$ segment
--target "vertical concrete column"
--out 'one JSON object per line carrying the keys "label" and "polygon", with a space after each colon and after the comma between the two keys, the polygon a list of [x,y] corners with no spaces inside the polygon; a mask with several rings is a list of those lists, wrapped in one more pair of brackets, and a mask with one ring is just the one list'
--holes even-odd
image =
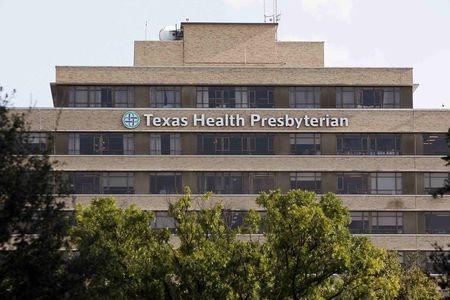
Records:
{"label": "vertical concrete column", "polygon": [[415,143],[415,138],[414,134],[401,134],[400,137],[400,154],[403,155],[414,155],[416,154]]}
{"label": "vertical concrete column", "polygon": [[424,234],[426,230],[426,217],[425,212],[416,212],[417,218],[416,216],[417,222],[417,233],[420,234]]}
{"label": "vertical concrete column", "polygon": [[418,173],[415,173],[416,183],[416,187],[415,192],[417,195],[421,195],[425,194],[424,177],[424,173],[422,172]]}
{"label": "vertical concrete column", "polygon": [[57,86],[56,89],[56,104],[59,106],[64,107],[68,107],[69,103],[69,91],[70,87],[68,86]]}
{"label": "vertical concrete column", "polygon": [[138,155],[149,155],[150,153],[149,148],[150,150],[150,133],[137,132],[136,131],[134,140],[135,144],[135,154]]}
{"label": "vertical concrete column", "polygon": [[409,172],[405,173],[402,173],[402,194],[411,195],[416,194],[416,182],[415,173]]}
{"label": "vertical concrete column", "polygon": [[415,136],[415,150],[416,155],[422,155],[424,154],[424,150],[423,143],[424,143],[423,134],[421,133],[417,133],[413,136]]}
{"label": "vertical concrete column", "polygon": [[334,87],[321,87],[320,107],[323,108],[336,108],[336,88]]}
{"label": "vertical concrete column", "polygon": [[403,87],[400,87],[400,108],[413,108],[413,87],[411,86],[407,86]]}
{"label": "vertical concrete column", "polygon": [[274,155],[289,155],[290,153],[290,137],[288,133],[276,133],[273,138],[273,147]]}
{"label": "vertical concrete column", "polygon": [[185,108],[196,107],[196,97],[197,99],[196,92],[196,87],[194,86],[182,86],[181,89],[181,107]]}
{"label": "vertical concrete column", "polygon": [[289,87],[274,87],[274,108],[288,108],[289,106]]}
{"label": "vertical concrete column", "polygon": [[149,173],[147,172],[135,172],[134,175],[134,185],[135,193],[138,194],[149,194],[150,192],[150,186]]}
{"label": "vertical concrete column", "polygon": [[331,193],[336,193],[337,191],[337,178],[336,173],[326,172],[322,172],[321,174],[321,178],[322,182],[321,183],[322,189],[322,193],[333,192]]}
{"label": "vertical concrete column", "polygon": [[57,133],[53,133],[53,146],[53,150],[54,154],[59,155],[65,155],[69,154],[68,150],[69,142],[69,133],[61,132],[55,132]]}
{"label": "vertical concrete column", "polygon": [[276,173],[275,174],[275,181],[277,188],[281,189],[282,192],[285,193],[289,191],[290,189],[290,173],[288,172],[278,172]]}
{"label": "vertical concrete column", "polygon": [[183,189],[187,186],[190,188],[192,193],[194,194],[199,193],[197,175],[199,173],[193,172],[182,172],[182,185]]}
{"label": "vertical concrete column", "polygon": [[417,213],[415,212],[403,212],[403,233],[408,234],[414,234],[418,233]]}
{"label": "vertical concrete column", "polygon": [[324,155],[336,155],[337,151],[336,133],[322,133],[320,138],[321,146],[320,144],[321,150],[321,154]]}
{"label": "vertical concrete column", "polygon": [[134,91],[134,97],[135,107],[139,108],[150,107],[150,87],[148,86],[135,86]]}
{"label": "vertical concrete column", "polygon": [[184,155],[196,155],[198,151],[197,150],[197,146],[198,142],[197,133],[181,133],[181,153]]}
{"label": "vertical concrete column", "polygon": [[245,193],[249,193],[253,192],[253,185],[251,181],[252,173],[246,172],[241,172],[242,176],[242,191],[245,195]]}

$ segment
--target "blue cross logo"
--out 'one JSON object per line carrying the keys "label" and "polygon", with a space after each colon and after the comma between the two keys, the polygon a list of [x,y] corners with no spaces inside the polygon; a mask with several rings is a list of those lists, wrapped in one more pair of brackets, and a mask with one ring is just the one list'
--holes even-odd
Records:
{"label": "blue cross logo", "polygon": [[133,129],[139,126],[140,122],[140,117],[136,112],[132,111],[127,111],[129,112],[125,112],[122,117],[122,122],[125,127],[129,129]]}

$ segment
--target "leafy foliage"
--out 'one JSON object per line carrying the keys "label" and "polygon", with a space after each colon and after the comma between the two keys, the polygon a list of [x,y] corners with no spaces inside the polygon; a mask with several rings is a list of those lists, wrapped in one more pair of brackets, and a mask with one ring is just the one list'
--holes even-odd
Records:
{"label": "leafy foliage", "polygon": [[95,198],[89,207],[84,209],[79,205],[76,210],[76,217],[77,225],[71,231],[72,247],[77,250],[77,254],[72,259],[69,266],[69,276],[68,283],[70,287],[69,294],[71,298],[88,299],[134,299],[145,298],[147,294],[155,298],[164,298],[171,261],[170,253],[172,249],[168,242],[170,234],[166,231],[154,231],[151,226],[154,217],[151,212],[142,211],[133,206],[123,210],[116,207],[113,198]]}
{"label": "leafy foliage", "polygon": [[0,298],[19,299],[23,298],[29,299],[52,298],[60,292],[63,267],[63,254],[60,250],[64,245],[64,239],[68,225],[67,221],[62,210],[63,204],[55,200],[55,195],[63,196],[64,190],[64,184],[58,179],[58,174],[52,171],[53,165],[49,160],[47,151],[38,152],[39,155],[30,155],[37,153],[27,141],[27,130],[23,115],[11,114],[7,108],[7,102],[3,101],[0,105],[0,240],[0,271]]}
{"label": "leafy foliage", "polygon": [[[348,232],[349,215],[338,199],[332,194],[323,195],[319,200],[314,193],[294,190],[286,194],[277,191],[259,196],[258,203],[266,209],[267,213],[262,219],[256,211],[250,211],[242,228],[235,230],[228,227],[222,218],[223,204],[207,205],[209,194],[201,200],[206,208],[195,210],[190,193],[187,189],[185,195],[170,206],[170,213],[176,221],[176,236],[171,236],[166,229],[152,229],[149,225],[153,220],[152,213],[140,211],[135,206],[125,209],[116,208],[112,198],[96,198],[88,208],[77,207],[77,224],[71,231],[72,246],[78,250],[67,273],[72,276],[70,297],[84,299],[256,299],[394,299],[408,299],[409,295],[426,294],[428,299],[437,299],[432,295],[437,288],[417,270],[402,273],[397,255],[375,247],[364,237],[354,237]],[[255,235],[261,227],[265,228],[265,236]],[[404,287],[414,281],[415,287]]]}
{"label": "leafy foliage", "polygon": [[[433,194],[434,197],[437,197],[439,194],[441,197],[445,194],[450,193],[450,179],[447,179],[445,182],[444,186],[436,190]],[[442,157],[443,160],[446,161],[446,166],[450,166],[450,128],[449,128],[447,133],[447,137],[448,153],[446,156]]]}

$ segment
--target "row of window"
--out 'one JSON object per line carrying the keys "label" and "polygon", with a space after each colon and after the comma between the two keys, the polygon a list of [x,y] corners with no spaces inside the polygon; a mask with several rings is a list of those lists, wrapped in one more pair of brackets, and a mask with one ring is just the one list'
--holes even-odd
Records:
{"label": "row of window", "polygon": [[[219,87],[196,87],[196,107],[201,108],[274,108],[274,87],[227,87],[221,86]],[[69,107],[134,107],[135,92],[132,86],[111,87],[105,86],[71,86],[69,90]],[[336,87],[336,108],[400,108],[400,87]],[[149,97],[148,101],[149,107],[158,108],[182,108],[181,86],[155,86],[149,88]],[[289,108],[321,108],[321,87],[290,87],[289,92]]]}
{"label": "row of window", "polygon": [[[278,188],[275,172],[196,172],[197,185],[195,190],[199,193],[212,192],[218,194],[254,194]],[[346,172],[344,173],[336,173],[336,194],[343,194],[403,195],[402,173],[374,172],[368,173]],[[75,194],[135,194],[134,181],[135,174],[131,172],[75,172],[68,175]],[[150,172],[144,181],[148,181],[150,194],[181,194],[183,189],[183,177],[181,172]],[[289,177],[291,189],[301,189],[320,193],[328,191],[322,189],[322,173],[316,172],[290,172]],[[450,173],[423,173],[424,192],[428,194],[443,186],[449,179]]]}
{"label": "row of window", "polygon": [[[351,221],[349,228],[352,234],[401,234],[405,233],[412,234],[450,234],[450,212],[418,212],[406,213],[399,211],[350,211]],[[222,217],[226,224],[232,228],[237,228],[243,226],[247,211],[242,211],[223,210]],[[167,211],[157,211],[155,214],[155,222],[152,224],[154,228],[166,228],[174,231],[176,224],[174,219],[168,215]],[[405,223],[410,223],[409,229],[405,231]],[[425,224],[419,229],[416,224]],[[263,217],[266,212],[260,212]]]}
{"label": "row of window", "polygon": [[[274,154],[274,134],[259,133],[255,134],[243,133],[199,133],[197,137],[197,154],[204,155],[269,155]],[[131,133],[74,133],[69,135],[68,155],[135,155],[135,135]],[[402,155],[401,134],[362,134],[350,133],[346,134],[336,134],[336,155]],[[178,155],[183,154],[181,147],[181,133],[151,133],[149,137],[148,150],[145,154],[158,155]],[[321,155],[321,133],[302,133],[300,134],[290,134],[290,155]],[[449,152],[445,134],[423,134],[423,155],[445,155]],[[32,145],[32,149],[41,151],[45,149],[48,142],[48,135],[44,133],[31,133],[27,142]]]}

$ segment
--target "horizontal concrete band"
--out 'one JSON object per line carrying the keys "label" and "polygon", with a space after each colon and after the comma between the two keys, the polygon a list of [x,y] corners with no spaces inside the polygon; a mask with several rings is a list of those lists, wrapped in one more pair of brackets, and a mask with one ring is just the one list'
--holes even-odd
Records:
{"label": "horizontal concrete band", "polygon": [[58,155],[50,157],[59,163],[54,167],[58,170],[69,171],[171,171],[223,171],[274,172],[308,172],[312,171],[325,172],[448,172],[449,170],[439,157],[421,156],[339,156],[331,155],[309,156],[295,156],[291,155],[275,156],[260,155],[254,156],[217,156],[195,155],[173,155],[167,156],[145,155],[98,156],[68,155]]}
{"label": "horizontal concrete band", "polygon": [[[450,195],[442,197],[434,198],[432,196],[416,195],[338,195],[348,209],[354,211],[375,211],[379,210],[386,211],[450,211]],[[158,211],[164,211],[168,209],[170,203],[175,203],[182,195],[144,195],[134,194],[132,195],[73,195],[65,199],[67,209],[73,209],[73,204],[78,203],[87,206],[94,197],[102,196],[106,197],[111,196],[115,198],[116,202],[119,207],[127,207],[133,204],[142,209]],[[210,202],[200,201],[202,195],[192,195],[195,204],[192,209],[200,209],[219,202],[223,203],[225,209],[234,210],[246,210],[250,209],[263,210],[255,202],[257,195],[213,195]]]}
{"label": "horizontal concrete band", "polygon": [[[367,235],[375,246],[389,250],[408,251],[434,251],[433,243],[438,243],[445,250],[450,250],[449,243],[450,245],[450,235],[403,234],[386,234],[382,235]],[[254,234],[250,235],[246,234],[242,234],[237,236],[237,239],[246,241],[250,240],[258,242],[264,242],[266,239],[264,235],[260,234]],[[171,241],[175,246],[179,246],[180,240],[174,235],[171,239]]]}
{"label": "horizontal concrete band", "polygon": [[427,251],[431,251],[435,250],[432,244],[436,243],[445,248],[443,250],[450,250],[449,243],[450,245],[450,235],[446,234],[441,235],[435,234],[387,234],[385,235],[367,235],[371,240],[375,246],[381,247],[390,250],[394,250],[413,251],[418,250]]}
{"label": "horizontal concrete band", "polygon": [[[408,133],[423,133],[446,132],[450,126],[450,109],[428,110],[396,109],[194,109],[164,109],[142,108],[73,108],[59,109],[46,108],[44,109],[11,109],[12,113],[24,113],[29,123],[30,130],[35,131],[87,132],[111,131],[118,132],[282,132],[289,133],[312,132],[346,132],[381,133],[385,132]],[[327,115],[331,118],[348,118],[347,126],[334,127],[328,126],[299,126],[269,126],[267,121],[263,127],[260,121],[251,126],[251,114],[256,114],[263,118],[283,118],[287,116],[301,118],[306,115],[310,118],[323,118]],[[193,117],[204,113],[205,118],[222,118],[226,115],[240,115],[245,121],[243,126],[194,126]],[[146,119],[143,114],[151,114],[155,117],[174,118],[187,118],[188,126],[146,126]],[[135,129],[126,129],[122,123],[122,115],[129,110],[136,111],[141,117],[141,124]]]}
{"label": "horizontal concrete band", "polygon": [[409,86],[413,85],[411,68],[300,68],[278,67],[203,67],[195,66],[135,67],[82,67],[56,66],[56,84],[125,84],[129,85],[150,84],[159,85],[163,84],[176,85],[218,85],[264,85],[352,85]]}

